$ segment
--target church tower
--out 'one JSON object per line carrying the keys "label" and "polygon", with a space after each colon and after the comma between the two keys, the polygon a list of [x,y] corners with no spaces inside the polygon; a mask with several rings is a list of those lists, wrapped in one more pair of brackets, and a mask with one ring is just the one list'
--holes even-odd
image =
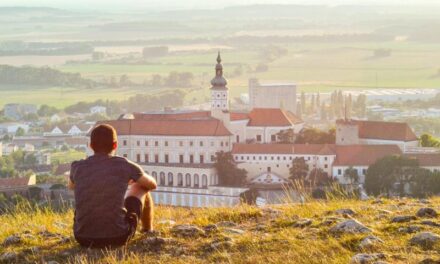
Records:
{"label": "church tower", "polygon": [[223,76],[223,67],[221,63],[220,51],[218,54],[216,67],[215,68],[215,77],[211,81],[211,111],[215,117],[214,112],[223,111],[228,111],[229,109],[228,88],[226,87],[227,83],[226,79]]}

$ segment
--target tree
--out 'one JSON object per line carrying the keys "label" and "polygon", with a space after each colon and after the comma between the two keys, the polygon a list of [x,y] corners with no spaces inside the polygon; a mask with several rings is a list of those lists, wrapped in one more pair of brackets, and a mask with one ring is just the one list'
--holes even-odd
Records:
{"label": "tree", "polygon": [[225,152],[221,151],[216,153],[214,167],[216,169],[219,179],[219,184],[223,186],[242,187],[246,182],[247,175],[247,171],[243,169],[239,169],[233,157],[231,152]]}
{"label": "tree", "polygon": [[327,121],[327,108],[324,102],[321,106],[321,114],[320,112],[321,121]]}
{"label": "tree", "polygon": [[315,128],[304,128],[296,137],[295,143],[298,144],[335,144],[336,139],[335,130],[336,129],[331,129],[326,132]]}
{"label": "tree", "polygon": [[408,180],[408,172],[412,172],[416,168],[418,167],[418,161],[415,159],[405,157],[397,155],[392,156],[387,156],[383,158],[378,160],[368,168],[365,178],[365,183],[364,185],[367,192],[374,195],[385,194],[389,196],[395,184],[403,185],[404,181]]}
{"label": "tree", "polygon": [[41,105],[37,112],[37,114],[41,117],[45,117],[50,116],[59,112],[59,110],[57,108],[49,106],[45,104]]}
{"label": "tree", "polygon": [[287,130],[282,130],[277,133],[276,135],[278,139],[279,143],[287,144],[290,143],[294,143],[295,134],[293,129],[285,129]]}
{"label": "tree", "polygon": [[302,157],[300,158],[298,157],[294,159],[293,158],[292,165],[289,170],[290,179],[293,181],[299,181],[303,182],[305,181],[309,171],[309,167],[304,158]]}
{"label": "tree", "polygon": [[296,115],[300,118],[302,118],[302,104],[299,102],[298,101]]}
{"label": "tree", "polygon": [[16,131],[15,135],[18,136],[24,136],[25,134],[25,130],[21,127],[19,127]]}
{"label": "tree", "polygon": [[344,172],[344,178],[348,180],[349,181],[351,185],[359,183],[359,178],[358,171],[352,167],[348,167]]}
{"label": "tree", "polygon": [[327,172],[326,172],[321,168],[315,168],[313,169],[312,169],[309,175],[308,180],[311,186],[323,186],[328,185],[331,181],[330,177],[329,177]]}
{"label": "tree", "polygon": [[421,135],[419,140],[422,147],[440,147],[440,142],[439,140],[435,138],[431,135],[427,133]]}
{"label": "tree", "polygon": [[302,113],[306,113],[306,97],[304,92],[302,90],[301,95],[301,102],[300,106],[302,107]]}

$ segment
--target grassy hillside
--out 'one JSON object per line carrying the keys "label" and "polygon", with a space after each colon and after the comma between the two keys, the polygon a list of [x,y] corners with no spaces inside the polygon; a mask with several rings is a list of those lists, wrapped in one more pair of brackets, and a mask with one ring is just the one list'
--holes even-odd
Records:
{"label": "grassy hillside", "polygon": [[[386,263],[418,263],[427,258],[438,258],[440,254],[440,241],[421,245],[412,244],[410,240],[420,232],[431,232],[440,234],[440,217],[414,216],[420,208],[428,207],[440,211],[440,197],[427,201],[409,200],[377,200],[373,201],[337,200],[325,202],[311,201],[302,205],[294,204],[261,209],[249,206],[241,206],[231,209],[193,209],[158,207],[156,211],[156,226],[159,233],[157,237],[138,234],[127,248],[103,251],[80,249],[72,239],[72,209],[62,213],[55,213],[49,210],[31,211],[25,208],[17,208],[14,212],[0,216],[0,241],[6,241],[0,248],[0,259],[6,263],[44,263],[50,261],[74,263],[248,263],[349,263],[355,255],[361,253],[372,254]],[[335,231],[335,225],[355,218],[367,228],[360,228],[361,233],[339,233]],[[186,227],[186,237],[178,230],[181,224],[195,225]],[[369,241],[363,241],[367,236],[372,236]],[[337,209],[352,209],[341,212]],[[10,237],[16,234],[20,239]],[[399,216],[409,216],[401,218],[392,219]]]}

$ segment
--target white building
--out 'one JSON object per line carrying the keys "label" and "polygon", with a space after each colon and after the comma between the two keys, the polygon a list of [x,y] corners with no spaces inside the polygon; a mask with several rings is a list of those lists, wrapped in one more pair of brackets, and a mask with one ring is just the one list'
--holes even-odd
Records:
{"label": "white building", "polygon": [[20,104],[13,103],[9,104],[4,105],[4,116],[10,119],[15,120],[19,120],[28,114],[35,114],[37,113],[37,109],[36,105],[30,104]]}
{"label": "white building", "polygon": [[288,83],[268,83],[262,84],[256,79],[249,79],[249,104],[251,109],[256,108],[281,108],[296,114],[297,102],[297,89],[296,84]]}
{"label": "white building", "polygon": [[93,114],[106,114],[107,109],[105,108],[107,107],[96,105],[98,106],[94,106],[90,108],[90,113]]}
{"label": "white building", "polygon": [[226,80],[223,76],[223,68],[219,54],[215,68],[215,76],[211,82],[211,111],[169,111],[158,113],[136,113],[122,116],[117,120],[99,122],[110,124],[117,130],[119,146],[117,154],[139,163],[145,170],[157,180],[159,188],[152,194],[160,204],[191,206],[230,206],[239,202],[240,193],[244,192],[247,188],[226,188],[219,186],[219,179],[214,167],[214,158],[216,153],[221,151],[228,152],[232,150],[233,143],[242,143],[250,141],[261,143],[267,143],[277,141],[276,134],[282,130],[291,129],[297,133],[303,128],[303,121],[290,112],[285,110],[270,108],[260,108],[247,112],[230,112],[229,107],[229,91]]}
{"label": "white building", "polygon": [[292,165],[293,160],[297,158],[303,158],[308,165],[310,170],[317,168],[322,170],[330,176],[332,175],[332,165],[336,157],[335,145],[329,144],[313,144],[309,145],[303,144],[234,144],[232,151],[233,156],[239,167],[245,169],[248,173],[248,182],[256,184],[278,184],[287,183],[290,176],[289,171]]}
{"label": "white building", "polygon": [[368,144],[366,145],[396,145],[400,147],[402,151],[406,152],[409,149],[419,146],[419,142],[417,137],[407,123],[391,122],[375,121],[353,120],[336,120],[336,145]]}
{"label": "white building", "polygon": [[331,174],[342,184],[350,184],[349,180],[345,176],[345,171],[350,168],[352,168],[356,170],[359,177],[359,183],[364,184],[365,176],[370,165],[374,164],[378,160],[387,156],[394,155],[402,155],[401,149],[396,145],[348,145],[340,146],[340,145],[336,147],[336,159],[332,166],[333,173]]}
{"label": "white building", "polygon": [[7,134],[12,135],[16,134],[16,133],[19,128],[23,129],[26,134],[29,130],[29,125],[23,123],[13,122],[7,122],[5,123],[0,123],[0,134]]}

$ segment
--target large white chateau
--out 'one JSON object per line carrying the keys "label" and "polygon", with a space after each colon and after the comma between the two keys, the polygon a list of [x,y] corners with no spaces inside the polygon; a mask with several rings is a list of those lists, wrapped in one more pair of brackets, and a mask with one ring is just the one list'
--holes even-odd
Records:
{"label": "large white chateau", "polygon": [[303,128],[304,122],[291,112],[274,108],[256,108],[248,112],[234,112],[229,110],[229,93],[226,80],[223,76],[223,68],[219,53],[215,70],[215,76],[211,82],[211,111],[166,111],[154,113],[138,113],[123,115],[118,120],[104,121],[116,128],[118,134],[119,148],[117,154],[141,164],[144,169],[157,180],[159,187],[153,194],[156,203],[184,206],[224,206],[237,204],[240,200],[239,195],[247,189],[218,187],[219,179],[213,166],[215,153],[222,151],[226,152],[233,151],[233,144],[269,144],[278,141],[277,133],[283,130],[291,129],[297,133]]}
{"label": "large white chateau", "polygon": [[104,121],[117,129],[119,145],[118,154],[138,163],[157,180],[159,188],[152,193],[156,203],[161,204],[193,207],[230,206],[240,203],[240,196],[247,188],[232,188],[219,186],[219,179],[214,167],[214,156],[218,151],[231,152],[239,167],[248,170],[248,183],[268,186],[286,183],[289,176],[289,169],[294,158],[304,158],[310,169],[319,168],[342,183],[346,183],[343,172],[348,168],[355,168],[363,181],[366,171],[376,160],[388,155],[402,154],[409,155],[420,160],[421,165],[432,170],[440,168],[440,153],[418,153],[409,151],[417,149],[418,143],[416,136],[407,124],[399,123],[342,120],[336,121],[336,144],[309,145],[291,144],[280,144],[277,133],[290,129],[298,133],[304,128],[304,122],[290,111],[279,108],[254,108],[247,112],[234,112],[229,109],[229,93],[219,53],[215,70],[215,76],[211,82],[211,111],[166,111],[150,113],[137,113],[122,115],[118,120]]}

